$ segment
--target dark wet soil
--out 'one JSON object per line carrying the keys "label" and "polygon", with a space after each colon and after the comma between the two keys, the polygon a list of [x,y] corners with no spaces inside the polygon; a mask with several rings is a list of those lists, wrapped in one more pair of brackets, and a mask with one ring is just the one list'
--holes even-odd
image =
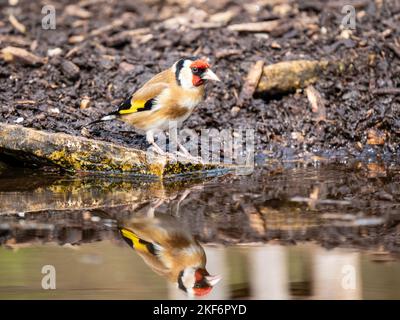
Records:
{"label": "dark wet soil", "polygon": [[[58,1],[56,5],[57,25],[55,30],[41,29],[41,2],[22,0],[14,8],[3,1],[0,10],[0,48],[10,45],[24,48],[38,56],[48,58],[42,66],[25,66],[0,60],[0,121],[51,131],[81,135],[81,126],[111,111],[127,94],[136,89],[154,74],[168,67],[180,57],[194,54],[209,57],[215,70],[223,81],[208,88],[207,99],[187,121],[187,126],[196,130],[213,127],[218,129],[244,127],[256,129],[256,145],[261,157],[291,159],[311,154],[323,157],[343,158],[350,155],[368,160],[398,160],[400,153],[400,94],[385,89],[400,88],[400,1],[355,1],[356,29],[348,36],[340,27],[342,6],[353,1],[284,1],[279,5],[257,5],[257,1],[178,1]],[[246,74],[253,63],[260,59],[269,64],[288,60],[303,59],[345,61],[346,68],[339,74],[332,73],[323,76],[314,86],[326,102],[326,119],[319,122],[315,120],[306,96],[300,91],[262,99],[251,99],[235,116],[230,111],[238,105],[238,99]],[[205,22],[213,13],[237,10],[229,24],[280,19],[284,26],[269,33],[240,33],[229,31],[226,27],[193,29],[196,23]],[[130,127],[119,122],[112,122],[89,129],[89,137],[132,146],[146,147],[144,138],[132,132]],[[11,13],[27,28],[26,34],[22,34],[11,25],[8,18]],[[146,27],[150,28],[132,39],[120,32]],[[49,50],[61,48],[61,54],[50,58]],[[76,3],[84,12],[68,6]],[[97,33],[92,31],[105,26],[110,27]],[[91,100],[89,105],[82,104],[83,99]],[[182,19],[166,21],[182,15]]]}

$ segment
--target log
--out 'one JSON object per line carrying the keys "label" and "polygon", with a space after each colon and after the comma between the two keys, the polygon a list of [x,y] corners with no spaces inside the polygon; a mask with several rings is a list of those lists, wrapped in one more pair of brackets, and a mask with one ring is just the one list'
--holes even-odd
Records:
{"label": "log", "polygon": [[318,79],[321,73],[328,68],[329,62],[325,61],[297,60],[292,61],[287,61],[265,66],[263,70],[263,74],[258,84],[256,92],[265,94],[266,93],[271,95],[276,94],[289,92],[306,87],[311,84],[315,83]]}
{"label": "log", "polygon": [[165,157],[154,154],[150,156],[147,152],[110,143],[61,133],[52,133],[26,128],[20,125],[0,124],[0,154],[21,161],[25,164],[56,167],[71,172],[88,172],[125,173],[150,176],[165,177],[177,174],[199,172],[224,168],[218,164],[208,164],[198,163],[180,158],[179,161],[170,161]]}
{"label": "log", "polygon": [[162,199],[167,200],[179,198],[182,194],[203,185],[205,179],[187,179],[186,181],[176,180],[133,179],[123,175],[108,175],[106,179],[98,175],[90,175],[62,176],[45,174],[41,175],[36,173],[32,176],[28,174],[7,177],[3,177],[0,187],[0,216],[5,215],[25,213],[37,213],[45,211],[55,211],[59,212],[73,210],[89,210],[93,209],[129,206],[133,209],[144,205],[149,202]]}
{"label": "log", "polygon": [[[20,185],[27,184],[26,177],[20,179],[12,178],[12,182],[8,183],[7,179],[3,179],[5,186],[0,188],[0,215],[5,214],[27,213],[51,210],[61,211],[66,210],[84,210],[102,207],[113,207],[117,205],[122,205],[139,204],[146,201],[146,192],[140,188],[140,184],[135,180],[127,181],[120,179],[119,181],[113,178],[107,179],[94,179],[82,177],[69,179],[61,178],[52,180],[39,176],[35,176],[36,184],[21,190]],[[112,184],[112,190],[110,190],[110,184]]]}
{"label": "log", "polygon": [[25,176],[19,177],[3,178],[0,188],[0,215],[5,214],[30,213],[51,210],[59,211],[72,210],[86,210],[99,208],[131,205],[132,207],[140,205],[156,197],[163,197],[165,192],[169,190],[164,182],[159,180],[155,181],[151,181],[144,179],[131,179],[121,176],[109,176],[105,179],[101,177],[92,175],[71,177],[67,179],[60,177],[49,175],[36,175],[34,179],[30,179]]}

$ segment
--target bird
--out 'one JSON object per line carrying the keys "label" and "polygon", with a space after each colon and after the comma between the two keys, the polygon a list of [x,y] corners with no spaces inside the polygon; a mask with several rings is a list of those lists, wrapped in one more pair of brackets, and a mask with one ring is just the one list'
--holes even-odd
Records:
{"label": "bird", "polygon": [[181,226],[173,216],[160,215],[151,217],[134,217],[122,223],[119,227],[120,234],[130,247],[134,249],[149,267],[156,273],[166,278],[189,296],[194,297],[204,296],[210,293],[212,289],[222,278],[218,275],[212,277],[206,269],[206,257],[205,252],[201,245],[193,237],[187,230]]}
{"label": "bird", "polygon": [[[167,153],[155,143],[154,136],[155,131],[168,129],[170,121],[176,121],[178,128],[189,117],[194,110],[205,98],[205,84],[209,81],[221,81],[216,74],[212,71],[209,63],[203,59],[195,57],[184,57],[175,62],[171,67],[155,75],[140,88],[132,94],[119,105],[118,109],[87,125],[91,125],[101,122],[117,119],[121,120],[132,126],[138,133],[146,135],[147,142],[154,147],[154,150],[159,154],[164,155]],[[183,145],[178,142],[177,144],[181,152],[189,157],[190,154]]]}

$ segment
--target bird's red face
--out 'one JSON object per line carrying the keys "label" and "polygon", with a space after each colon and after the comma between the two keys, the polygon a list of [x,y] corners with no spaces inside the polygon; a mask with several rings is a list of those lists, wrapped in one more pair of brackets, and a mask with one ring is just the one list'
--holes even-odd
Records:
{"label": "bird's red face", "polygon": [[206,81],[202,79],[202,76],[210,66],[208,63],[203,60],[195,60],[190,66],[193,75],[192,78],[192,82],[195,87],[202,85]]}
{"label": "bird's red face", "polygon": [[188,89],[190,90],[202,86],[207,80],[216,81],[220,81],[216,74],[210,69],[210,65],[204,60],[195,58],[183,58],[179,60],[173,65],[172,70],[175,75],[176,81],[178,85],[184,89]]}
{"label": "bird's red face", "polygon": [[193,86],[197,87],[204,84],[207,80],[220,81],[219,79],[213,71],[211,71],[210,66],[206,61],[202,60],[198,59],[200,60],[196,60],[191,63],[190,67],[192,74],[192,82]]}
{"label": "bird's red face", "polygon": [[197,269],[195,272],[195,283],[193,287],[193,291],[194,295],[198,296],[202,296],[206,295],[212,290],[212,286],[207,282],[205,276],[209,274],[206,270],[202,269]]}
{"label": "bird's red face", "polygon": [[204,269],[200,268],[195,271],[195,282],[193,288],[193,292],[195,296],[202,296],[206,295],[210,293],[214,285],[216,284],[221,280],[220,276],[210,276],[208,272]]}
{"label": "bird's red face", "polygon": [[177,280],[178,287],[182,290],[186,292],[191,296],[203,296],[209,294],[214,286],[222,279],[219,275],[213,276],[209,275],[209,274],[205,268],[198,268],[188,267],[183,270],[180,273]]}

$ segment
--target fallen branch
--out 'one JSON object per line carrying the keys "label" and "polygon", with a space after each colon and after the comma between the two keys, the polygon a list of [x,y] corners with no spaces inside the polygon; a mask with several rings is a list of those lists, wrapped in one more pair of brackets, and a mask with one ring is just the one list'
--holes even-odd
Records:
{"label": "fallen branch", "polygon": [[150,156],[144,151],[133,148],[129,148],[106,142],[79,137],[61,133],[51,133],[23,127],[18,125],[0,124],[0,153],[17,159],[26,164],[57,167],[68,171],[129,173],[134,174],[156,176],[160,177],[178,174],[202,171],[211,169],[224,168],[217,164],[204,164],[190,162],[181,157],[179,162],[169,162],[167,158],[154,154]]}
{"label": "fallen branch", "polygon": [[[3,176],[0,186],[0,216],[4,214],[39,213],[44,211],[51,210],[61,211],[66,210],[90,210],[98,208],[127,207],[136,208],[146,204],[153,200],[171,200],[181,197],[183,193],[190,193],[190,190],[200,188],[207,179],[188,179],[184,181],[178,180],[133,179],[129,176],[108,174],[106,179],[98,175],[87,175],[69,176],[67,180],[64,176],[34,174],[34,180],[25,175],[8,178]],[[0,172],[3,165],[0,161]],[[8,167],[4,164],[5,170]]]}
{"label": "fallen branch", "polygon": [[258,84],[256,92],[265,94],[266,93],[271,95],[293,91],[300,88],[304,88],[317,81],[322,71],[326,70],[330,62],[327,61],[294,60],[296,61],[292,61],[282,62],[266,66],[263,70],[263,74]]}
{"label": "fallen branch", "polygon": [[[25,213],[38,212],[48,210],[86,210],[101,207],[111,207],[117,205],[133,205],[143,203],[153,196],[154,196],[148,189],[156,186],[162,189],[163,185],[160,181],[149,182],[141,181],[138,179],[128,179],[116,176],[110,177],[108,181],[100,177],[92,176],[80,176],[76,178],[65,179],[38,175],[35,177],[35,181],[31,183],[27,182],[26,176],[9,179],[3,179],[0,189],[0,215],[5,214]],[[11,192],[19,188],[22,184],[25,190],[18,192]],[[112,192],[110,192],[110,179],[112,182]]]}

